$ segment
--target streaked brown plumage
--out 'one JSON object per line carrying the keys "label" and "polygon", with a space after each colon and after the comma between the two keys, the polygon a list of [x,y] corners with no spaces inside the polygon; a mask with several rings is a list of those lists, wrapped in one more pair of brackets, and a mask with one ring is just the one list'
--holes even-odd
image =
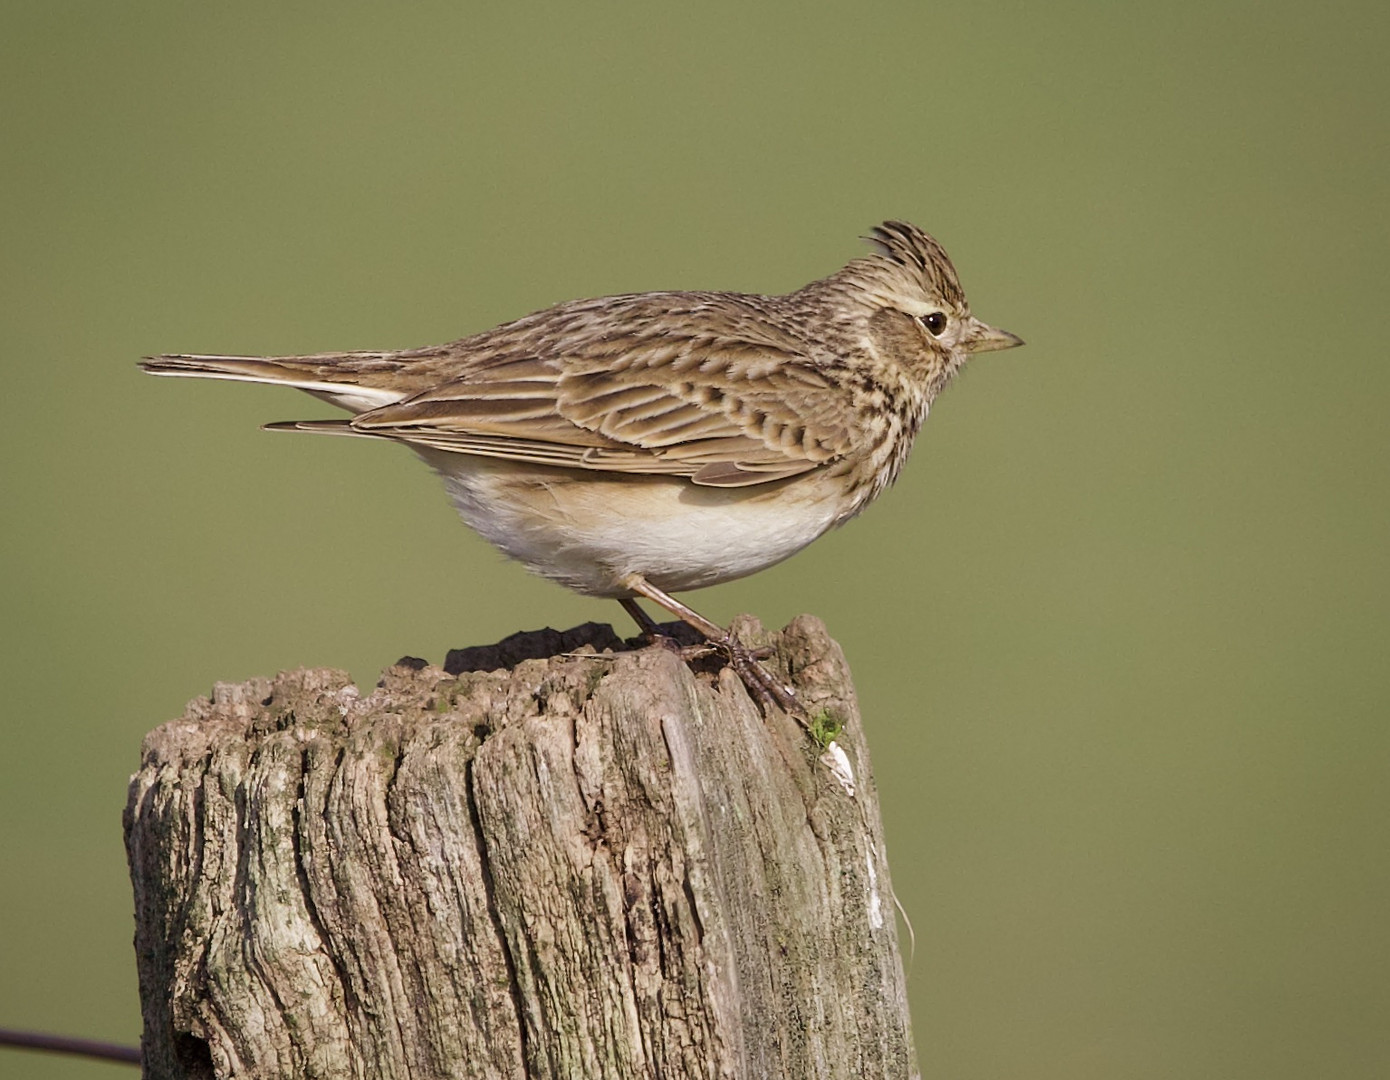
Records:
{"label": "streaked brown plumage", "polygon": [[872,231],[876,251],[793,293],[777,296],[708,292],[658,292],[567,302],[447,345],[402,351],[287,357],[159,356],[143,364],[149,372],[291,385],[353,411],[352,418],[270,426],[395,440],[408,444],[440,472],[463,518],[494,544],[535,571],[586,594],[619,598],[650,629],[632,597],[651,598],[713,638],[754,690],[792,707],[794,698],[726,634],[668,594],[737,578],[779,561],[854,515],[896,478],[933,399],[972,353],[1020,345],[1020,339],[973,319],[949,258],[934,239],[910,224],[889,221]]}

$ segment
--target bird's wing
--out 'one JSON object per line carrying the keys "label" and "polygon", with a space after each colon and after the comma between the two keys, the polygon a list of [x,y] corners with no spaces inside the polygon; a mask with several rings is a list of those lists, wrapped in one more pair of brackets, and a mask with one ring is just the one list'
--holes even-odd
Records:
{"label": "bird's wing", "polygon": [[851,436],[849,411],[826,366],[813,362],[793,338],[759,320],[756,313],[693,304],[673,318],[668,308],[651,315],[649,305],[662,303],[651,296],[618,299],[633,302],[633,310],[605,311],[602,320],[574,318],[548,328],[525,320],[467,341],[470,357],[461,376],[397,403],[366,411],[347,422],[356,433],[388,437],[441,450],[542,464],[623,473],[681,476],[704,486],[745,486],[791,477],[834,460],[849,451]]}

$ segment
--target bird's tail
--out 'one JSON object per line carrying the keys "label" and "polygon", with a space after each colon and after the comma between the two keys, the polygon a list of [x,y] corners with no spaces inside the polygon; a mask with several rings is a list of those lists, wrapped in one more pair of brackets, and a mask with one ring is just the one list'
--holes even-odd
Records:
{"label": "bird's tail", "polygon": [[399,389],[365,385],[349,377],[333,377],[334,357],[261,357],[171,354],[147,357],[140,363],[144,372],[164,376],[203,378],[282,385],[298,389],[356,413],[397,402],[408,394]]}

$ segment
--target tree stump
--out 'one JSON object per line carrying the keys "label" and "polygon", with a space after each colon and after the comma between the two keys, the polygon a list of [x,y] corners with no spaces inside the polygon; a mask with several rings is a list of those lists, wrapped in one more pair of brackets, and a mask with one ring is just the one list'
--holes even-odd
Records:
{"label": "tree stump", "polygon": [[780,712],[764,720],[731,671],[696,673],[668,648],[626,648],[606,625],[515,636],[498,646],[453,652],[444,668],[403,660],[365,695],[341,671],[301,670],[216,689],[146,738],[124,821],[134,891],[145,1076],[157,1078],[767,1078],[912,1077],[916,1075],[881,825],[857,708],[844,656],[817,620],[803,616],[775,635],[742,618],[739,636],[769,646],[811,710],[844,722],[829,753]]}

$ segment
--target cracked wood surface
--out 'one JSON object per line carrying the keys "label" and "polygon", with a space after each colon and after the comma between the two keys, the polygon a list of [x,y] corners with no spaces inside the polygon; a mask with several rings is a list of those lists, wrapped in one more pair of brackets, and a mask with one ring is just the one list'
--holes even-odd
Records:
{"label": "cracked wood surface", "polygon": [[743,640],[771,645],[806,703],[846,722],[837,740],[853,770],[854,794],[824,765],[806,734],[780,713],[764,721],[732,673],[696,674],[666,648],[627,651],[603,625],[515,636],[496,646],[452,652],[445,668],[405,661],[387,671],[377,689],[361,695],[342,671],[304,670],[228,685],[147,736],[126,812],[126,838],[134,886],[146,1077],[680,1078],[916,1076],[878,807],[848,668],[820,621],[804,616],[774,635],[747,619],[737,624]]}

